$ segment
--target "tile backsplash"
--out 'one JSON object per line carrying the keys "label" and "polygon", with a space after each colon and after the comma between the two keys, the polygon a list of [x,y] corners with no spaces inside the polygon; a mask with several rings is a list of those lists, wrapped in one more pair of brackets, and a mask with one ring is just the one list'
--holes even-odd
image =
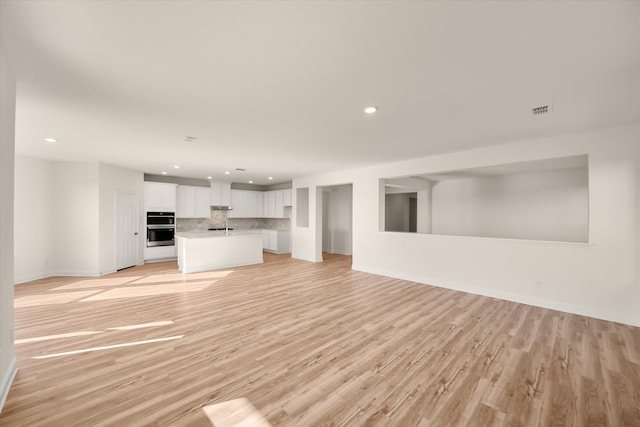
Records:
{"label": "tile backsplash", "polygon": [[227,218],[228,211],[211,211],[211,218],[176,218],[176,232],[201,231],[205,231],[209,228],[222,228],[225,224],[225,220],[228,220],[229,228],[240,229],[290,229],[290,219],[286,218]]}

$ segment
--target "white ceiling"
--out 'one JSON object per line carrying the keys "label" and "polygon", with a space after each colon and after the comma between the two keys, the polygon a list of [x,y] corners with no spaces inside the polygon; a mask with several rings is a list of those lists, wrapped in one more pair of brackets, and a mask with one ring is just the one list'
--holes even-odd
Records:
{"label": "white ceiling", "polygon": [[[640,2],[506,1],[487,2],[317,1],[313,2],[101,1],[1,1],[0,43],[18,78],[16,153],[56,160],[101,161],[150,173],[197,178],[212,177],[267,185],[269,175],[278,183],[300,176],[574,131],[640,122]],[[531,107],[552,103],[554,113],[533,117]],[[362,113],[366,105],[377,105],[380,111],[370,116]],[[44,137],[57,137],[56,144],[46,144]],[[183,142],[186,135],[198,137],[194,142]]]}

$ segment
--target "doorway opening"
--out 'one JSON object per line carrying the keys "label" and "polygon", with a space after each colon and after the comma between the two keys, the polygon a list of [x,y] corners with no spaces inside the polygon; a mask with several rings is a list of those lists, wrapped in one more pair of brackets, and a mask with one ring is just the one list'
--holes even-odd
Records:
{"label": "doorway opening", "polygon": [[352,255],[353,215],[353,188],[352,184],[344,184],[340,185],[321,187],[322,195],[322,206],[321,217],[322,230],[321,234],[322,246],[322,257],[323,261],[338,257]]}

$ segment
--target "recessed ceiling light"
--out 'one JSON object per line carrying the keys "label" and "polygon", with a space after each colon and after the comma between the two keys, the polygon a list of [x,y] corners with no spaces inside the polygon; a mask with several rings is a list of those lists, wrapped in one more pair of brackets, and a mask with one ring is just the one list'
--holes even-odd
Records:
{"label": "recessed ceiling light", "polygon": [[210,179],[208,180],[212,179],[212,176],[208,176],[207,179]]}
{"label": "recessed ceiling light", "polygon": [[48,143],[55,143],[58,141],[54,138],[48,137],[43,139]]}
{"label": "recessed ceiling light", "polygon": [[167,175],[167,172],[166,171],[162,171],[161,174],[166,175]]}
{"label": "recessed ceiling light", "polygon": [[252,184],[253,184],[253,180],[250,180],[249,183]]}
{"label": "recessed ceiling light", "polygon": [[175,169],[179,169],[181,167],[179,165],[175,165],[173,166]]}
{"label": "recessed ceiling light", "polygon": [[229,175],[230,173],[230,171],[225,171],[225,173],[224,171],[225,175]]}
{"label": "recessed ceiling light", "polygon": [[268,177],[268,180],[273,180],[273,177],[269,176],[271,177]]}
{"label": "recessed ceiling light", "polygon": [[376,112],[377,111],[377,107],[373,106],[369,106],[371,107],[366,107],[364,110],[364,112],[368,114],[372,114]]}

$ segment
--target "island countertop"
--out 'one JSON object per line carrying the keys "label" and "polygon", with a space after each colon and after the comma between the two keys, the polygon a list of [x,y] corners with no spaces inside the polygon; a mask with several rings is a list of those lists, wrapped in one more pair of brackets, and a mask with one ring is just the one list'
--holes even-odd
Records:
{"label": "island countertop", "polygon": [[185,274],[248,265],[263,263],[263,241],[261,232],[248,230],[233,230],[227,234],[223,231],[210,231],[180,232],[175,234],[176,239],[179,270]]}
{"label": "island countertop", "polygon": [[234,236],[251,234],[260,235],[262,234],[261,230],[244,229],[242,230],[229,230],[228,234],[224,231],[199,231],[179,232],[175,233],[175,237],[180,237],[190,239],[211,238],[226,237],[230,237]]}

